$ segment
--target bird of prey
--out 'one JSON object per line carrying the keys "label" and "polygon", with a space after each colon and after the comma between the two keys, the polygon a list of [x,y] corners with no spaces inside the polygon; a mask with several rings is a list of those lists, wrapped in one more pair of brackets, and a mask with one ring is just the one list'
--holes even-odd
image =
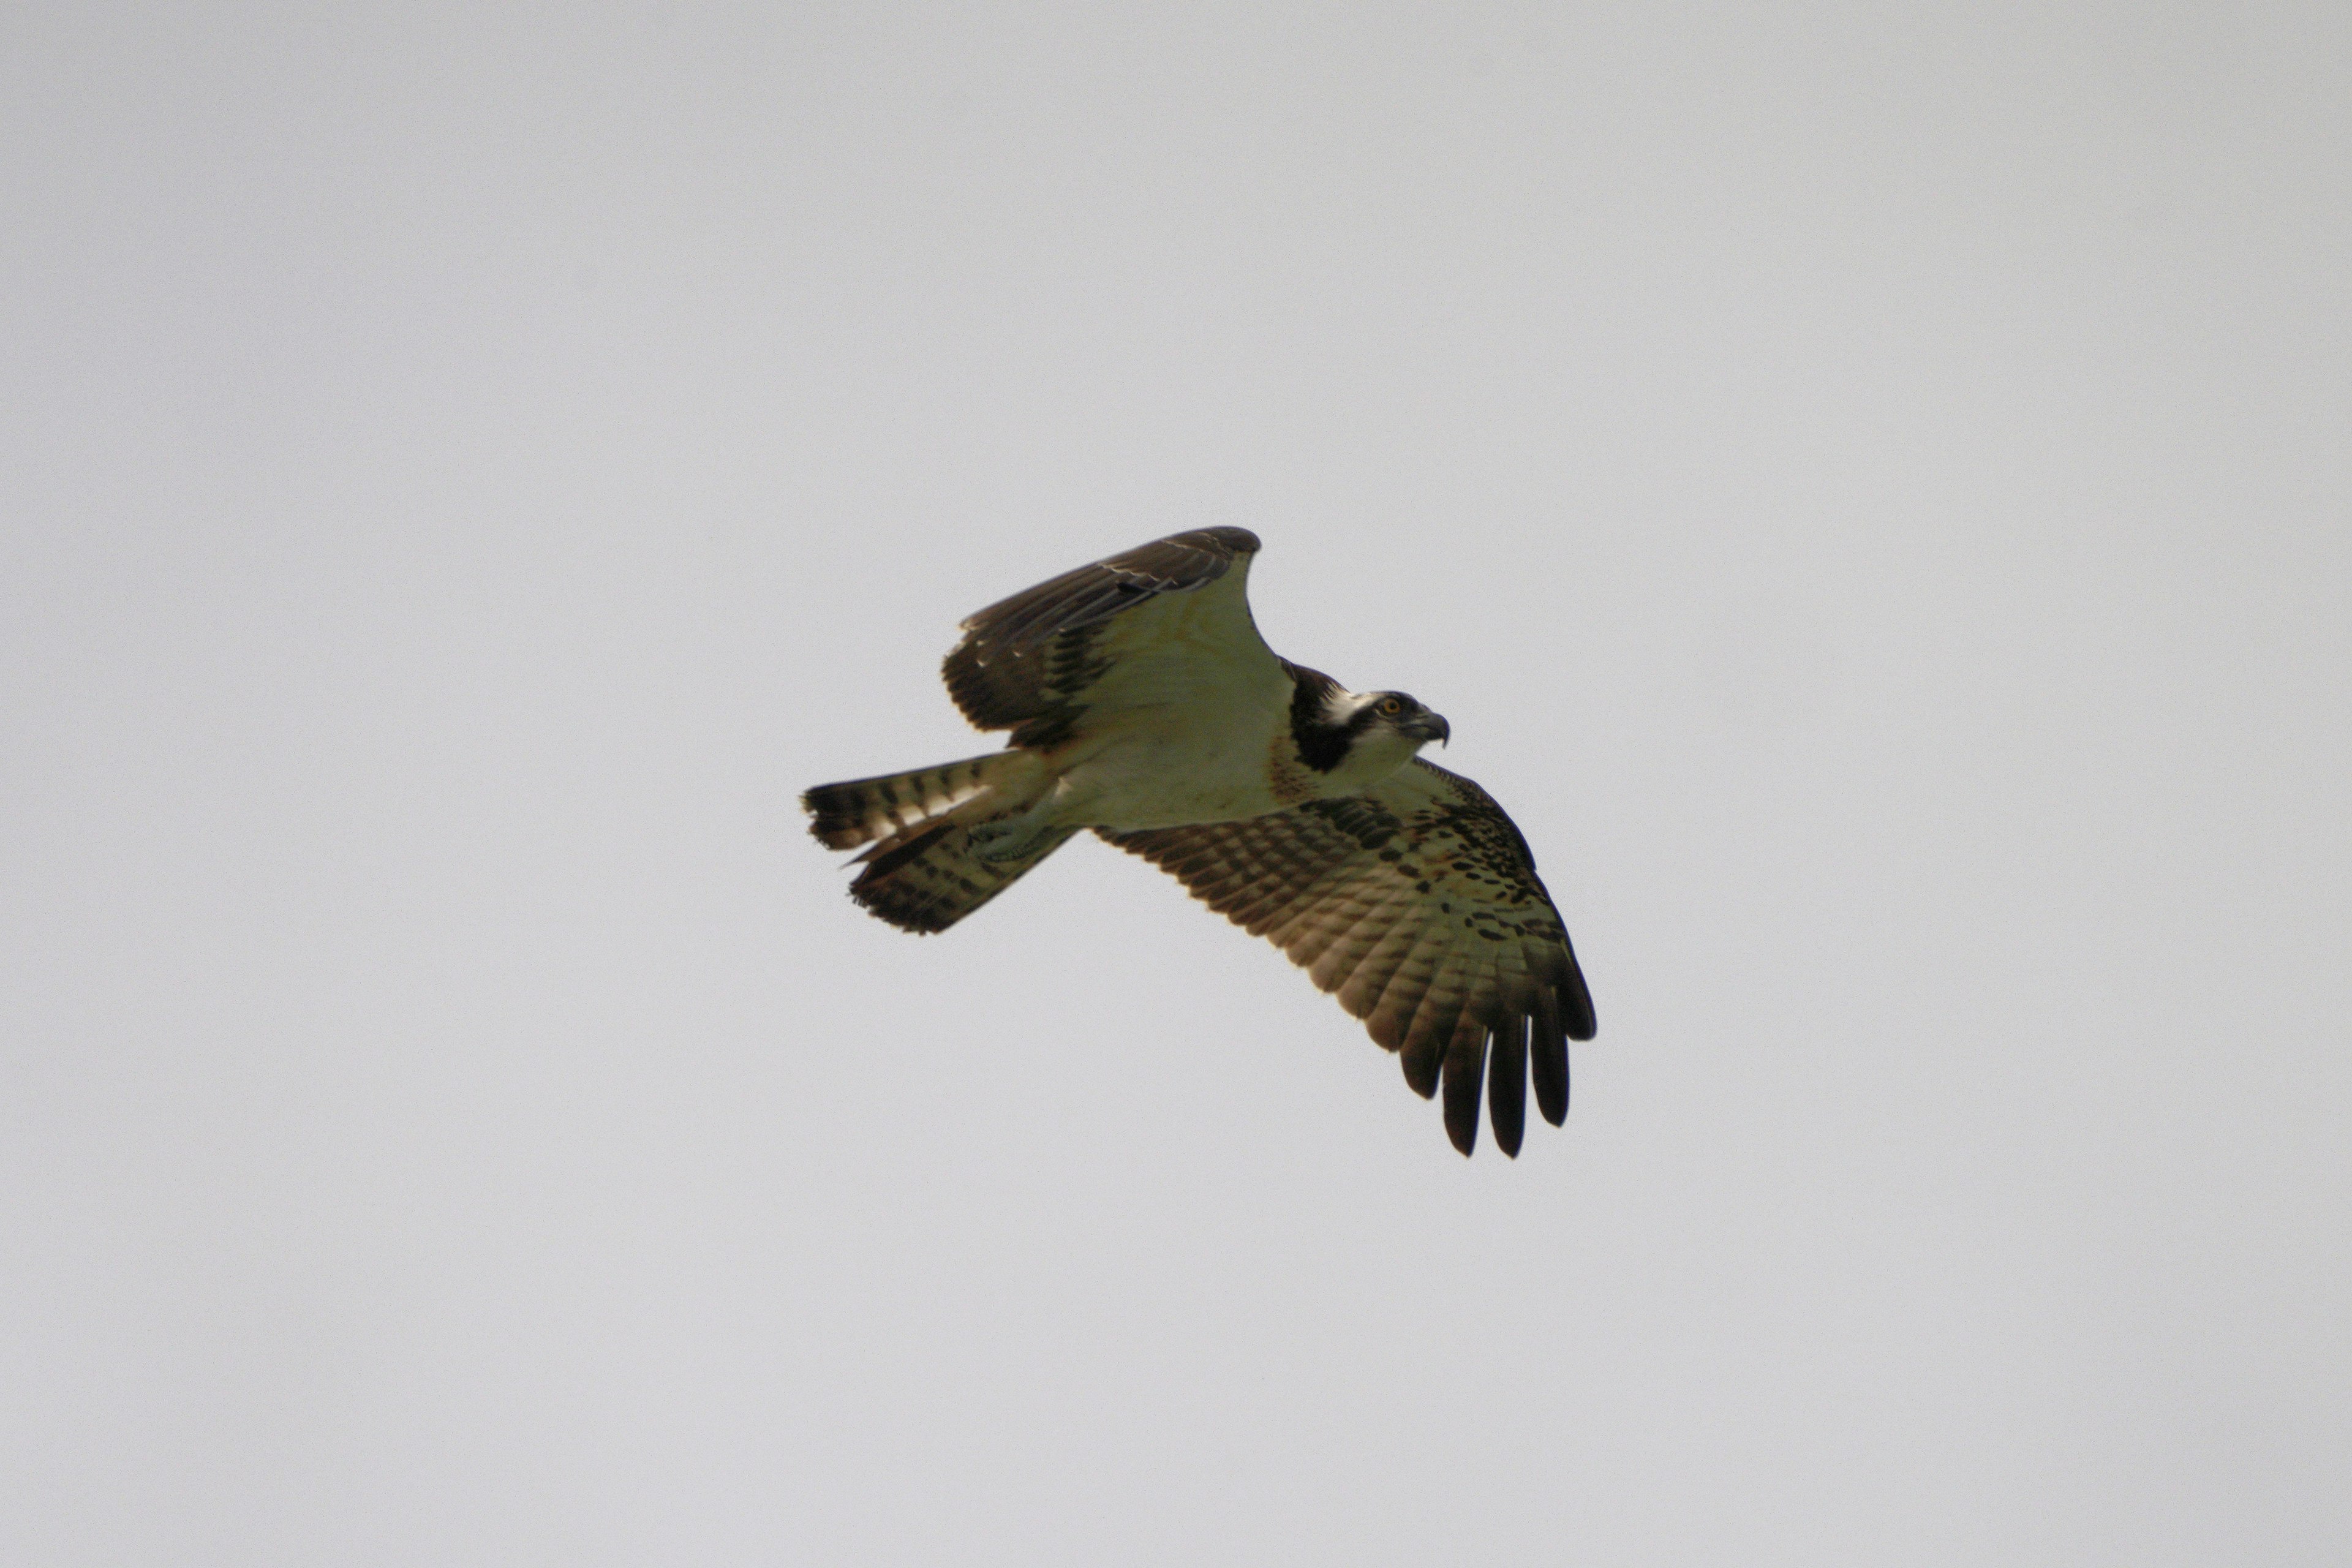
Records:
{"label": "bird of prey", "polygon": [[1012,731],[1004,751],[913,772],[818,786],[803,795],[815,837],[835,850],[866,846],[851,893],[871,913],[908,931],[940,932],[994,897],[1084,827],[1170,871],[1208,906],[1276,944],[1401,1059],[1407,1082],[1425,1099],[1443,1089],[1444,1128],[1464,1155],[1475,1148],[1483,1079],[1496,1142],[1515,1158],[1521,1145],[1529,1067],[1541,1114],[1559,1126],[1569,1102],[1567,1041],[1595,1035],[1593,1006],[1564,927],[1521,833],[1485,790],[1415,754],[1449,736],[1448,721],[1401,690],[1358,691],[1276,655],[1257,633],[1244,593],[1260,540],[1242,527],[1215,527],[1175,534],[1057,576],[971,616],[943,668],[952,700],[977,728]]}

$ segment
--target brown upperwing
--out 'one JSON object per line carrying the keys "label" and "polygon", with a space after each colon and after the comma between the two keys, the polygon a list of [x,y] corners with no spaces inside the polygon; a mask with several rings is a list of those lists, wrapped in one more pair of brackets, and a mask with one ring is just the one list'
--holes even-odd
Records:
{"label": "brown upperwing", "polygon": [[1566,931],[1521,834],[1476,784],[1418,759],[1365,794],[1242,821],[1125,832],[1096,829],[1104,838],[1174,873],[1194,895],[1249,931],[1270,939],[1401,1059],[1407,1081],[1426,1099],[1443,1084],[1444,1125],[1455,1147],[1467,1155],[1475,1144],[1483,1076],[1496,1143],[1515,1158],[1521,1143],[1529,1065],[1541,1113],[1555,1126],[1564,1121],[1569,1099],[1568,1039],[1591,1039],[1596,1028],[1591,1001]]}
{"label": "brown upperwing", "polygon": [[1199,588],[1223,576],[1234,562],[1259,550],[1258,537],[1241,527],[1219,527],[1178,533],[1076,569],[992,605],[963,621],[964,638],[945,660],[943,674],[952,697],[970,722],[983,730],[1014,729],[1013,745],[1049,745],[1066,729],[1082,694],[1103,672],[1106,664],[1098,645],[1102,628],[1118,615],[1160,595]]}

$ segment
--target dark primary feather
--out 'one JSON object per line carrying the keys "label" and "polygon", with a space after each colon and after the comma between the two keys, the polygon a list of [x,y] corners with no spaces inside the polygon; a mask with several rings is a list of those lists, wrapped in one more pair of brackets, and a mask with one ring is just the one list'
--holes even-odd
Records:
{"label": "dark primary feather", "polygon": [[1239,527],[1218,527],[1179,533],[1069,572],[989,606],[963,622],[964,638],[946,659],[942,671],[952,697],[970,722],[983,730],[1024,727],[1012,738],[1013,745],[1048,745],[1055,739],[1071,700],[1101,674],[1102,664],[1093,646],[1101,628],[1119,614],[1159,595],[1195,589],[1222,577],[1236,560],[1258,552],[1257,536]]}
{"label": "dark primary feather", "polygon": [[1488,1072],[1490,1120],[1497,1144],[1509,1155],[1515,1158],[1522,1142],[1528,1068],[1527,1036],[1530,1019],[1520,1015],[1499,1025],[1495,1033]]}
{"label": "dark primary feather", "polygon": [[1519,833],[1494,800],[1472,782],[1418,759],[1362,795],[1242,821],[1127,832],[1097,829],[1103,837],[1168,869],[1213,909],[1279,946],[1400,1058],[1408,1082],[1425,1098],[1443,1092],[1447,1133],[1465,1154],[1475,1146],[1483,1079],[1498,1146],[1516,1156],[1523,1130],[1526,1079],[1531,1066],[1539,1110],[1556,1126],[1567,1114],[1567,1040],[1592,1038],[1596,1027],[1589,994],[1564,927]]}

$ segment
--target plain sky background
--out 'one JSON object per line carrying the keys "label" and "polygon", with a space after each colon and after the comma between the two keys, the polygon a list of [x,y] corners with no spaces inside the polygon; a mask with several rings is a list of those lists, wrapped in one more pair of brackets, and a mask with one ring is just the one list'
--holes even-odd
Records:
{"label": "plain sky background", "polygon": [[[2275,5],[10,6],[0,25],[0,1561],[26,1565],[812,1563],[2322,1563],[2352,1553],[2352,8]],[[948,936],[916,940],[863,916],[796,809],[801,787],[981,752],[936,680],[960,616],[1046,575],[1168,531],[1218,522],[1263,534],[1253,599],[1277,651],[1448,714],[1447,753],[1515,814],[1570,921],[1599,1005],[1567,1128],[1465,1163],[1388,1058],[1289,965],[1143,864],[1087,840]]]}

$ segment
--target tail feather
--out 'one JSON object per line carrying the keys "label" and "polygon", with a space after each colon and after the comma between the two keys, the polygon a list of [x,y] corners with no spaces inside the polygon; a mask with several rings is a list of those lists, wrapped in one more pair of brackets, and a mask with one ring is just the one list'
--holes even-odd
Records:
{"label": "tail feather", "polygon": [[926,934],[944,931],[996,896],[1063,844],[1077,830],[1074,827],[1055,829],[1044,836],[1028,854],[1004,861],[984,860],[970,852],[968,826],[953,822],[940,822],[918,826],[877,845],[861,858],[865,868],[851,887],[852,897],[876,916],[901,929]]}
{"label": "tail feather", "polygon": [[1036,841],[1030,853],[1008,860],[984,860],[970,852],[969,829],[972,824],[1000,819],[1033,806],[1048,782],[1043,763],[1030,752],[1012,750],[904,773],[821,785],[805,792],[802,802],[813,817],[811,832],[831,848],[869,847],[856,863],[864,867],[850,892],[871,913],[902,929],[922,932],[941,931],[989,900],[1065,842],[1076,829],[1055,830]]}
{"label": "tail feather", "polygon": [[[1018,751],[1007,751],[907,773],[820,785],[804,792],[802,803],[814,817],[810,831],[829,847],[844,850],[896,835],[956,809],[986,791],[1003,793],[1023,784],[1039,768],[1034,757]],[[1007,800],[992,815],[1024,805],[1027,801]]]}

